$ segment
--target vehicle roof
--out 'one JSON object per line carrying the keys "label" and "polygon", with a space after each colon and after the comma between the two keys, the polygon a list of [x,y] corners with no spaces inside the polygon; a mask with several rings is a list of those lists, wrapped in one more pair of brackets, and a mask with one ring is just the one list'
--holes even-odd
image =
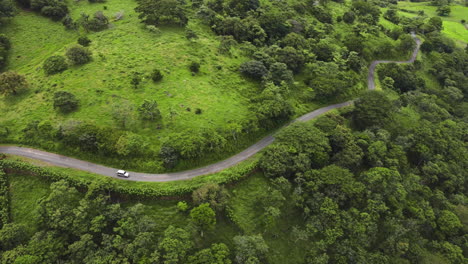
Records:
{"label": "vehicle roof", "polygon": [[118,170],[117,173],[126,173],[126,171],[124,170]]}

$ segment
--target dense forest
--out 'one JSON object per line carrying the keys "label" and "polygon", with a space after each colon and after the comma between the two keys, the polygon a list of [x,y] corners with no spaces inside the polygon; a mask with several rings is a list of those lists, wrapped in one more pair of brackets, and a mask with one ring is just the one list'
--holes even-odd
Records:
{"label": "dense forest", "polygon": [[[13,177],[24,172],[0,169],[0,264],[76,263],[203,264],[305,263],[310,264],[341,263],[468,263],[468,46],[444,34],[443,17],[450,13],[450,2],[434,1],[439,16],[429,17],[423,13],[410,17],[402,15],[395,2],[379,1],[302,1],[208,0],[203,1],[137,0],[136,13],[147,29],[158,32],[161,25],[184,27],[197,19],[219,36],[219,54],[242,52],[246,59],[235,67],[235,73],[256,85],[249,103],[250,118],[226,128],[191,130],[170,134],[157,149],[147,145],[147,137],[131,131],[118,131],[109,126],[70,119],[61,124],[39,119],[26,125],[18,133],[6,123],[0,123],[0,142],[22,142],[47,148],[53,142],[86,152],[131,160],[149,156],[167,169],[175,168],[178,162],[224,151],[229,143],[260,129],[267,131],[279,127],[301,112],[308,103],[327,103],[357,98],[352,105],[326,114],[308,122],[297,122],[283,128],[276,134],[274,143],[261,153],[255,174],[230,185],[207,184],[184,196],[166,198],[173,205],[171,213],[179,221],[165,222],[153,215],[163,215],[164,207],[148,207],[151,197],[134,197],[114,192],[107,184],[92,184],[84,188],[63,180],[48,183],[46,193],[34,203],[30,227],[13,219]],[[65,0],[44,1],[18,1],[18,4],[64,25],[69,30],[99,31],[108,30],[109,19],[102,13],[73,19]],[[70,48],[62,55],[47,58],[43,68],[48,76],[58,74],[94,62],[87,47],[91,39],[79,38],[79,45]],[[414,64],[387,63],[377,67],[378,91],[366,91],[367,65],[374,59],[406,59],[416,45],[408,32],[415,32],[423,41],[421,52]],[[12,70],[0,74],[0,92],[12,99],[31,88],[27,77]],[[83,107],[75,94],[57,90],[53,95],[53,108],[66,116]],[[145,100],[135,111],[139,118],[151,123],[163,117],[156,101]],[[7,0],[0,0],[0,17],[6,22],[15,13],[14,5]],[[11,45],[8,36],[0,35],[0,64],[5,64]],[[150,72],[151,81],[158,82],[167,78],[165,71],[155,70]],[[126,108],[116,116],[121,125],[131,121]],[[138,87],[144,78],[137,74],[131,76],[130,85]],[[199,38],[197,32],[188,29],[183,32],[192,42]],[[195,77],[203,65],[195,62],[188,66]],[[274,252],[286,246],[287,258],[280,259]],[[256,180],[263,183],[253,186],[262,190],[240,189]],[[257,216],[251,221],[247,221],[248,210]]]}

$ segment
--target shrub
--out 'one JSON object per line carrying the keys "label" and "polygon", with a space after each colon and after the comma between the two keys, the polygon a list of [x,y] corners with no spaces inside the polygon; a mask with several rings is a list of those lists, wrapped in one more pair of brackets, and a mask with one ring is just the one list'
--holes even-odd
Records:
{"label": "shrub", "polygon": [[73,20],[69,15],[67,15],[63,18],[62,23],[66,29],[71,30],[76,30],[78,28],[78,24],[74,21]]}
{"label": "shrub", "polygon": [[188,210],[188,206],[187,202],[183,201],[181,201],[177,203],[177,207],[179,211],[184,212]]}
{"label": "shrub", "polygon": [[50,75],[58,73],[65,71],[68,67],[66,60],[64,56],[57,55],[47,58],[43,65],[44,70],[47,75]]}
{"label": "shrub", "polygon": [[240,72],[248,77],[258,80],[260,80],[269,73],[267,69],[262,62],[253,60],[243,63],[240,67]]}
{"label": "shrub", "polygon": [[65,113],[69,113],[76,110],[78,108],[79,102],[73,94],[65,91],[59,91],[54,94],[53,103],[54,108],[56,109],[58,108],[61,112]]}
{"label": "shrub", "polygon": [[108,18],[104,15],[102,11],[97,11],[94,15],[92,19],[88,20],[87,19],[83,20],[82,24],[85,29],[87,30],[96,31],[100,31],[105,29],[108,28],[109,22]]}
{"label": "shrub", "polygon": [[198,108],[195,110],[195,114],[199,115],[200,114],[202,113],[202,109]]}
{"label": "shrub", "polygon": [[9,188],[7,180],[7,176],[4,172],[2,166],[0,166],[0,229],[2,229],[4,225],[8,223],[9,221],[9,197],[8,190]]}
{"label": "shrub", "polygon": [[20,91],[27,88],[27,82],[24,76],[17,73],[15,72],[9,71],[0,74],[0,94],[8,95],[11,94],[15,95]]}
{"label": "shrub", "polygon": [[142,78],[139,72],[134,72],[131,77],[131,83],[132,85],[135,89],[138,88],[138,87],[142,80]]}
{"label": "shrub", "polygon": [[158,69],[154,69],[151,74],[151,78],[154,82],[158,82],[158,81],[162,80],[163,76],[160,70]]}
{"label": "shrub", "polygon": [[189,67],[191,72],[194,73],[198,73],[200,69],[200,64],[197,62],[192,62]]}
{"label": "shrub", "polygon": [[87,49],[79,45],[77,45],[68,49],[66,53],[67,58],[69,59],[72,64],[77,65],[81,65],[86,63],[90,61],[91,59],[91,52]]}
{"label": "shrub", "polygon": [[49,6],[44,6],[41,10],[41,14],[43,14],[45,16],[50,17],[55,20],[59,20],[66,16],[68,13],[68,8],[65,3],[57,2],[57,4]]}
{"label": "shrub", "polygon": [[161,118],[161,114],[159,108],[158,110],[158,105],[156,101],[154,100],[145,100],[142,104],[138,109],[140,116],[143,120],[148,120],[153,121],[158,119]]}
{"label": "shrub", "polygon": [[152,33],[157,34],[155,35],[160,35],[162,33],[160,29],[157,27],[153,25],[148,25],[147,24],[146,29]]}
{"label": "shrub", "polygon": [[2,47],[6,49],[4,50],[9,50],[11,48],[11,44],[7,36],[3,34],[0,34],[0,47]]}
{"label": "shrub", "polygon": [[185,34],[186,38],[189,40],[191,40],[198,39],[198,35],[195,33],[196,32],[190,29],[186,29]]}
{"label": "shrub", "polygon": [[85,47],[89,46],[91,42],[91,40],[86,36],[81,36],[83,37],[79,37],[77,41],[78,43],[79,44]]}

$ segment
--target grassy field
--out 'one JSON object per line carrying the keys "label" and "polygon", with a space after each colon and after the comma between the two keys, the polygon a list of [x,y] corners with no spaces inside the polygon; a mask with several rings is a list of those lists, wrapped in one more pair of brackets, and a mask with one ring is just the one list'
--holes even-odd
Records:
{"label": "grassy field", "polygon": [[[461,20],[468,20],[468,7],[459,5],[451,5],[451,14],[447,17],[441,17],[443,21],[443,33],[449,37],[457,41],[458,44],[463,47],[468,43],[468,30],[461,22]],[[424,11],[424,13],[430,17],[437,16],[436,9],[438,8],[435,6],[431,6],[429,2],[410,2],[402,1],[398,3],[398,7],[404,9],[414,11]],[[410,17],[414,17],[416,15],[404,12],[400,12],[400,14],[406,16]]]}
{"label": "grassy field", "polygon": [[[180,27],[161,27],[161,34],[150,33],[139,20],[133,9],[137,4],[133,1],[111,0],[103,4],[90,4],[86,2],[71,2],[72,18],[77,19],[82,12],[90,14],[100,10],[111,19],[116,12],[122,11],[126,14],[123,20],[110,23],[112,28],[99,32],[86,34],[92,41],[89,48],[93,54],[93,61],[83,66],[73,67],[60,74],[46,77],[41,67],[44,61],[51,55],[63,55],[68,47],[75,44],[79,36],[85,32],[68,31],[58,22],[54,22],[35,13],[22,11],[7,25],[0,32],[10,36],[13,48],[10,56],[8,70],[13,70],[25,75],[30,83],[30,91],[18,97],[0,100],[0,122],[9,126],[12,131],[18,132],[33,120],[49,120],[55,125],[71,119],[89,121],[104,126],[118,127],[112,117],[113,110],[120,105],[129,104],[135,109],[146,99],[156,99],[162,114],[162,121],[152,124],[137,122],[129,129],[145,137],[151,148],[157,150],[163,138],[175,132],[205,128],[220,129],[232,122],[239,122],[252,115],[248,108],[248,99],[257,94],[260,88],[258,84],[244,79],[238,72],[237,67],[247,59],[240,54],[239,50],[234,50],[232,56],[218,54],[219,40],[208,27],[194,22],[187,25],[200,37],[195,41],[190,41],[185,38],[185,30]],[[80,101],[79,111],[66,115],[61,114],[53,109],[52,101],[53,93],[62,90],[74,93]],[[147,77],[154,68],[160,69],[164,75],[162,82],[154,83]],[[131,77],[134,72],[142,73],[144,77],[140,86],[136,89],[131,86]],[[201,62],[201,72],[193,77],[188,66],[192,61]],[[201,115],[194,114],[197,108],[203,110]]]}
{"label": "grassy field", "polygon": [[39,178],[17,174],[9,174],[10,191],[11,199],[11,211],[12,221],[23,225],[27,228],[29,233],[33,233],[36,229],[37,225],[36,220],[37,215],[36,214],[37,202],[42,198],[48,195],[50,183]]}

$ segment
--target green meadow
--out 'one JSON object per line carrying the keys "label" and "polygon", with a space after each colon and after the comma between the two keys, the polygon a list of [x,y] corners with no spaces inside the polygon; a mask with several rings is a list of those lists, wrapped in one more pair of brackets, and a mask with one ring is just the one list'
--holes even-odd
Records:
{"label": "green meadow", "polygon": [[[468,42],[468,29],[465,25],[461,23],[461,19],[462,20],[468,21],[468,7],[456,4],[450,5],[451,11],[450,15],[446,17],[441,17],[443,21],[443,28],[442,32],[447,36],[457,41],[460,46],[465,46]],[[398,7],[404,9],[414,11],[424,11],[424,14],[430,17],[437,16],[436,9],[438,7],[430,5],[430,2],[410,2],[402,1],[398,3]],[[404,16],[414,17],[415,15],[401,11],[400,14]]]}

